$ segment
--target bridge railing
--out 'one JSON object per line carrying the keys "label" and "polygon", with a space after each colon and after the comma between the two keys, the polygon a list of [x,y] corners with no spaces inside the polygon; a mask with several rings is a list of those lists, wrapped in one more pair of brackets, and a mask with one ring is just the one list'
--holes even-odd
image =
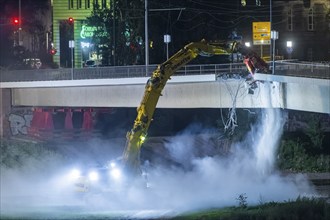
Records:
{"label": "bridge railing", "polygon": [[285,75],[300,76],[312,78],[325,78],[329,79],[330,77],[330,63],[319,63],[305,62],[301,62],[293,61],[295,62],[285,61],[277,61],[275,65],[275,74],[278,75]]}
{"label": "bridge railing", "polygon": [[[9,71],[5,70],[0,70],[0,82],[40,81],[67,80],[95,79],[116,78],[123,78],[146,77],[150,76],[157,67],[157,65],[150,65],[148,66],[140,65],[134,66],[122,66],[106,67],[84,68],[73,69],[68,68],[52,69],[24,70],[13,70]],[[309,77],[325,78],[330,79],[330,64],[301,63],[286,61],[277,61],[275,67],[274,73],[277,75],[287,75]],[[187,65],[178,70],[174,75],[185,75],[222,74],[241,74],[248,71],[243,63],[229,63],[227,64],[217,64],[195,65]]]}
{"label": "bridge railing", "polygon": [[[1,71],[0,76],[0,82],[8,82],[31,81],[42,81],[65,80],[97,79],[114,78],[123,78],[146,77],[151,76],[152,72],[157,68],[157,65],[150,65],[147,67],[142,65],[140,66],[123,66],[105,67],[85,68],[69,69],[71,68],[49,69],[23,70]],[[230,64],[218,64],[196,65],[187,65],[178,70],[175,75],[194,75],[227,73],[231,73],[239,71],[247,71],[244,64],[236,63]]]}

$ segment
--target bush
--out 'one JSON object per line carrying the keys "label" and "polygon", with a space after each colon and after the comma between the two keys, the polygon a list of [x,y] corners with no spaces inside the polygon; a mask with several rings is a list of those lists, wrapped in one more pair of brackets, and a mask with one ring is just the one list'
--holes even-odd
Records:
{"label": "bush", "polygon": [[37,169],[41,171],[42,170],[47,172],[49,168],[58,166],[62,164],[64,160],[64,156],[58,153],[54,150],[40,143],[27,142],[8,140],[1,140],[0,149],[0,164],[2,168],[18,169],[33,170]]}
{"label": "bush", "polygon": [[283,170],[288,170],[298,172],[329,172],[330,168],[330,156],[322,154],[318,155],[311,155],[306,152],[307,143],[303,143],[298,139],[296,140],[287,140],[283,141],[278,151],[278,156],[277,163],[279,168]]}
{"label": "bush", "polygon": [[211,219],[234,220],[293,220],[297,219],[302,220],[309,220],[313,219],[322,220],[330,219],[330,204],[323,199],[299,197],[294,201],[290,201],[282,203],[271,202],[256,206],[244,208],[232,208],[214,209],[207,211],[200,212],[182,216],[178,216],[172,219]]}

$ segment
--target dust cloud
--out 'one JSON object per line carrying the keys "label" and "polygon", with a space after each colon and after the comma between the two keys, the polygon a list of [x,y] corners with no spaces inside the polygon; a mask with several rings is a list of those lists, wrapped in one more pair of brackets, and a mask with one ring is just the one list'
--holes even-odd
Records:
{"label": "dust cloud", "polygon": [[[28,209],[49,206],[78,206],[88,210],[163,210],[173,212],[180,212],[199,209],[238,205],[237,197],[245,194],[248,205],[258,204],[270,201],[282,201],[295,199],[299,196],[313,195],[314,193],[307,180],[301,175],[287,177],[282,175],[275,167],[276,151],[279,139],[282,133],[283,119],[281,109],[263,109],[260,122],[254,125],[242,142],[234,144],[231,148],[231,152],[225,157],[217,155],[201,157],[194,153],[191,140],[183,134],[174,138],[172,142],[165,145],[173,161],[183,164],[183,167],[169,166],[163,166],[154,164],[148,168],[148,189],[138,180],[134,182],[129,182],[122,191],[105,192],[79,196],[73,193],[72,186],[66,175],[67,170],[72,164],[68,163],[67,159],[57,153],[50,153],[37,158],[27,157],[22,161],[23,165],[18,168],[9,168],[1,167],[1,212],[16,212],[20,207]],[[97,141],[91,144],[104,146],[94,149],[92,155],[111,155],[110,151],[106,153],[102,150],[110,147],[109,143],[104,143]],[[87,154],[77,150],[77,152],[71,152],[71,155]],[[116,155],[121,151],[117,147]],[[86,156],[91,155],[90,151]],[[207,149],[207,145],[202,147]]]}
{"label": "dust cloud", "polygon": [[[213,156],[199,157],[193,153],[194,149],[188,144],[192,145],[191,140],[187,139],[188,135],[182,134],[174,138],[173,144],[168,142],[167,147],[173,159],[179,163],[184,164],[184,169],[179,169],[175,167],[154,167],[149,170],[150,190],[141,192],[138,188],[132,187],[129,195],[122,203],[123,207],[128,208],[150,208],[186,211],[206,208],[223,207],[227,206],[238,205],[237,199],[239,195],[243,195],[247,197],[247,204],[252,205],[259,204],[271,201],[284,201],[293,200],[300,196],[310,196],[315,193],[303,175],[287,176],[283,176],[280,172],[276,171],[275,164],[276,151],[283,126],[282,114],[280,109],[265,109],[262,113],[261,121],[253,127],[243,142],[236,143],[229,155],[225,157],[219,156]],[[186,170],[188,161],[191,162],[191,168]],[[189,134],[189,130],[185,131]]]}

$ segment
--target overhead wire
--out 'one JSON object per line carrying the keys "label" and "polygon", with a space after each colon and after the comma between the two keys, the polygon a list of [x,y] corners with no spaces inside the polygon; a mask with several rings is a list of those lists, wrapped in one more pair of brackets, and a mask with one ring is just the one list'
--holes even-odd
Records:
{"label": "overhead wire", "polygon": [[[240,23],[242,19],[250,18],[254,18],[254,20],[259,20],[264,17],[269,15],[268,14],[268,10],[265,10],[265,8],[258,9],[253,9],[254,13],[257,10],[259,10],[264,11],[265,15],[261,14],[254,14],[253,16],[249,15],[239,16],[236,18],[233,16],[237,16],[240,11],[239,10],[228,7],[218,7],[221,6],[233,6],[233,4],[223,3],[219,3],[218,1],[215,3],[211,1],[204,1],[202,2],[194,0],[188,0],[188,2],[190,2],[199,4],[209,7],[207,8],[209,9],[199,8],[189,7],[185,7],[185,12],[190,12],[189,16],[190,15],[188,19],[184,16],[180,16],[180,20],[176,19],[176,21],[170,25],[172,26],[178,22],[184,23],[185,22],[191,22],[195,19],[197,19],[203,16],[205,20],[205,16],[209,16],[209,20],[214,20],[223,24],[230,23],[228,24],[235,23],[237,24],[231,25],[232,27],[236,26]],[[183,5],[170,4],[171,7],[179,7]],[[226,15],[231,15],[234,17],[229,17],[226,19],[222,19],[224,18],[222,17]],[[210,10],[209,8],[213,8],[211,7],[215,5],[217,10],[214,9]],[[248,15],[252,10],[247,10],[249,11],[244,10]],[[193,16],[192,18],[191,14],[192,12]],[[195,27],[200,25],[194,25]],[[275,8],[274,11],[276,12]],[[276,15],[273,16],[276,17]],[[221,9],[223,10],[218,10]]]}
{"label": "overhead wire", "polygon": [[[178,8],[183,7],[186,9],[177,13],[167,12],[166,16],[162,13],[158,12],[156,13],[150,12],[149,16],[156,16],[162,18],[166,23],[166,32],[171,33],[173,28],[184,31],[191,31],[203,25],[205,25],[222,30],[235,28],[247,20],[257,21],[261,21],[268,17],[269,17],[269,5],[242,7],[237,8],[237,4],[232,1],[223,1],[201,0],[193,0],[179,1],[175,1],[157,2],[151,1],[154,8]],[[285,17],[279,21],[275,19],[283,17],[283,4],[279,4],[277,5],[273,5],[272,9],[273,13],[272,17],[276,20],[272,21],[274,25],[280,24],[286,21]],[[190,23],[194,23],[187,28],[186,26]],[[295,13],[301,9],[294,9]]]}

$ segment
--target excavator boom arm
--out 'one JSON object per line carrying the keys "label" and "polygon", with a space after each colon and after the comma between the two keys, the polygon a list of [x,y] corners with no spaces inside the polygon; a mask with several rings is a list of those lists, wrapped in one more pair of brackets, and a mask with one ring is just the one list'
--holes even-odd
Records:
{"label": "excavator boom arm", "polygon": [[[222,46],[215,44],[210,44],[203,40],[199,42],[193,42],[187,45],[162,64],[159,65],[157,69],[153,72],[151,77],[148,80],[145,87],[145,91],[140,105],[137,109],[137,116],[134,122],[133,128],[127,133],[127,140],[123,156],[126,171],[130,173],[135,174],[140,172],[140,150],[145,138],[160,96],[167,82],[174,73],[199,55],[203,56],[222,55],[230,54],[240,49],[237,43],[235,42],[229,46]],[[249,62],[245,62],[250,72],[251,71],[256,69],[251,60],[256,55],[254,54],[249,55]]]}

